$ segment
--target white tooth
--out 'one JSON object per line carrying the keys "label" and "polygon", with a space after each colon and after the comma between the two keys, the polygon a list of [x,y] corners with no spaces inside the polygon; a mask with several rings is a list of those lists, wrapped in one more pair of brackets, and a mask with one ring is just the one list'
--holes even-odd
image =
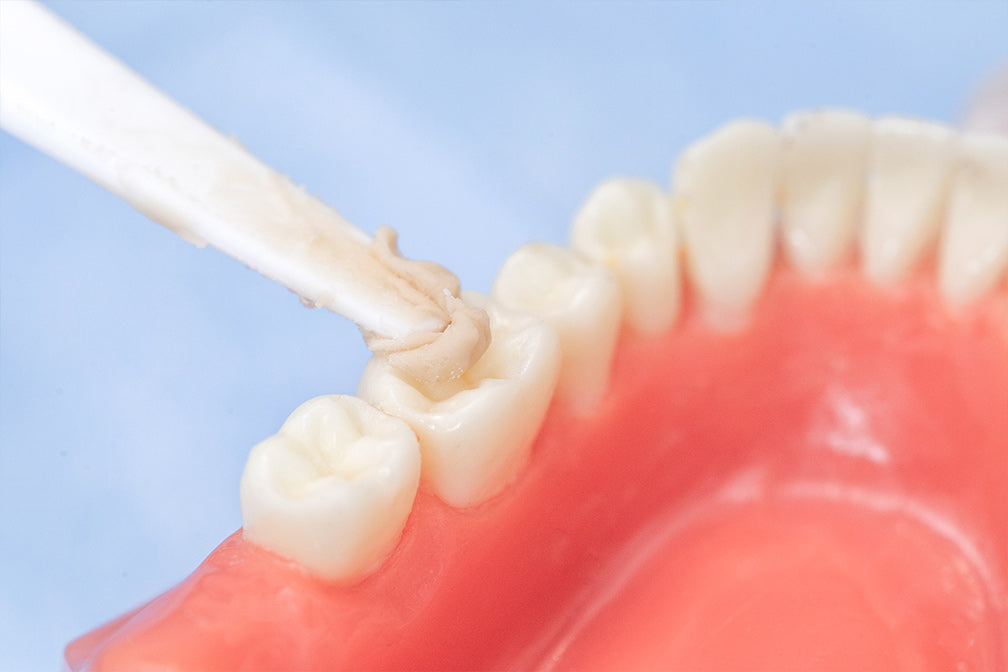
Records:
{"label": "white tooth", "polygon": [[729,329],[740,328],[763,287],[770,269],[774,251],[775,196],[778,187],[781,144],[778,131],[763,122],[740,121],[728,125],[690,147],[679,157],[673,178],[673,206],[685,240],[689,276],[698,293],[708,319],[716,328]]}
{"label": "white tooth", "polygon": [[607,181],[596,188],[576,215],[571,230],[571,244],[574,250],[611,270],[621,286],[624,323],[643,334],[655,334],[667,330],[675,321],[680,307],[680,282],[676,231],[671,218],[667,196],[657,186],[642,180],[620,178]]}
{"label": "white tooth", "polygon": [[792,264],[807,274],[818,276],[845,261],[850,253],[861,218],[871,123],[867,117],[857,113],[837,110],[799,112],[786,117],[782,124],[782,140],[781,212],[783,244]]}
{"label": "white tooth", "polygon": [[959,161],[954,175],[946,224],[940,245],[939,266],[940,288],[951,305],[962,305],[978,297],[996,283],[1008,264],[1008,137],[979,134],[964,134],[961,139]]}
{"label": "white tooth", "polygon": [[299,563],[316,576],[335,581],[354,581],[377,567],[397,543],[409,514],[418,487],[421,467],[417,438],[403,421],[390,417],[356,397],[333,395],[314,398],[297,407],[277,434],[253,447],[241,480],[240,494],[244,538]]}
{"label": "white tooth", "polygon": [[874,123],[868,162],[864,223],[861,241],[862,266],[867,276],[879,284],[891,284],[905,277],[934,242],[944,213],[955,150],[955,135],[951,129],[935,123],[899,118],[885,118]]}
{"label": "white tooth", "polygon": [[585,413],[594,409],[606,391],[621,320],[620,286],[611,272],[603,267],[590,262],[568,248],[541,243],[532,243],[521,247],[508,258],[497,275],[491,294],[494,300],[509,309],[530,313],[547,321],[557,332],[562,353],[561,373],[557,386],[557,397],[567,402],[574,410]]}
{"label": "white tooth", "polygon": [[366,367],[359,385],[358,394],[388,413],[404,420],[418,435],[422,457],[422,481],[445,502],[460,507],[477,505],[498,493],[514,478],[527,459],[530,447],[546,414],[559,373],[560,352],[557,334],[547,323],[530,315],[512,312],[473,292],[462,292],[466,301],[485,309],[489,313],[492,341],[482,358],[453,383],[454,390],[445,398],[433,399],[422,391],[423,386],[396,369],[382,356],[374,355]]}

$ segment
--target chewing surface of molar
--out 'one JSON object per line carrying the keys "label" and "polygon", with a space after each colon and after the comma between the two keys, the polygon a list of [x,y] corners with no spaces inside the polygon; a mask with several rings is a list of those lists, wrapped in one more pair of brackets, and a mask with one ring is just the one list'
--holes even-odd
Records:
{"label": "chewing surface of molar", "polygon": [[956,145],[956,135],[951,129],[936,123],[904,118],[885,118],[874,121],[868,161],[864,219],[860,250],[863,269],[868,278],[880,284],[892,284],[906,277],[935,241],[945,210]]}
{"label": "chewing surface of molar", "polygon": [[560,349],[556,333],[546,322],[526,314],[511,312],[475,292],[462,292],[463,300],[487,311],[490,320],[491,342],[482,358],[452,383],[454,393],[441,399],[432,399],[424,393],[422,385],[393,366],[386,357],[375,355],[366,366],[358,388],[358,395],[389,414],[404,420],[418,436],[422,458],[422,481],[445,502],[460,507],[476,505],[495,495],[514,479],[528,457],[529,450],[549,406],[559,373]]}
{"label": "chewing surface of molar", "polygon": [[663,332],[673,325],[679,313],[681,286],[676,229],[672,220],[667,197],[657,186],[642,180],[618,178],[603,183],[594,190],[574,218],[570,236],[572,249],[612,271],[619,282],[622,298],[624,323],[640,333],[655,334]]}
{"label": "chewing surface of molar", "polygon": [[777,130],[762,122],[746,120],[730,123],[689,147],[678,159],[672,181],[672,199],[674,215],[684,237],[688,275],[708,319],[715,328],[729,330],[740,329],[765,284],[773,259],[775,200],[779,177],[780,139]]}
{"label": "chewing surface of molar", "polygon": [[569,249],[544,243],[532,243],[520,247],[504,263],[495,280],[491,294],[493,299],[508,309],[527,312],[545,320],[555,329],[559,338],[562,359],[560,376],[557,386],[557,398],[566,401],[576,412],[586,413],[594,409],[606,392],[621,323],[621,302],[619,285],[612,273],[602,266],[591,262]]}
{"label": "chewing surface of molar", "polygon": [[851,252],[862,214],[865,174],[871,123],[867,117],[859,113],[840,110],[799,111],[785,118],[781,127],[782,143],[780,203],[782,236],[785,251],[793,265],[809,275],[820,276],[847,260]]}
{"label": "chewing surface of molar", "polygon": [[951,188],[949,206],[939,249],[939,280],[942,293],[949,304],[958,306],[973,301],[995,285],[1008,265],[1008,137],[982,134],[965,133],[960,139],[960,153]]}
{"label": "chewing surface of molar", "polygon": [[308,571],[330,581],[354,581],[377,567],[397,542],[410,512],[420,479],[420,455],[416,437],[405,422],[387,415],[359,399],[341,394],[313,398],[295,409],[277,434],[253,447],[242,477],[240,492],[244,535],[247,540],[300,563]]}

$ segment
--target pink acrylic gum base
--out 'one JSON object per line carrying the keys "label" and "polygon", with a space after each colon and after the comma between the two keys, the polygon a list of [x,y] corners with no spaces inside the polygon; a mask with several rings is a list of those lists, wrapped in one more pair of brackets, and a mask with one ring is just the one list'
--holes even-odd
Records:
{"label": "pink acrylic gum base", "polygon": [[352,588],[327,585],[233,535],[179,586],[133,613],[76,641],[66,649],[70,669],[116,670],[169,664],[174,669],[743,669],[1008,670],[1008,297],[1003,289],[954,318],[940,305],[931,274],[883,292],[846,270],[817,285],[781,269],[774,274],[748,328],[735,336],[712,333],[689,306],[680,326],[660,338],[622,337],[609,395],[593,417],[577,420],[555,402],[523,473],[502,495],[474,509],[456,510],[421,490],[400,544],[382,570]]}

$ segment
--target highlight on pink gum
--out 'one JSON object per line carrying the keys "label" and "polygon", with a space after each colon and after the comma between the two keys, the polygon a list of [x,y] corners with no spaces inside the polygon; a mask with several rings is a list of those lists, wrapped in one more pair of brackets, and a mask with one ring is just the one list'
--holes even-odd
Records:
{"label": "highlight on pink gum", "polygon": [[[998,55],[990,8],[945,11],[923,30],[931,44],[951,43],[968,34],[976,51],[943,70],[942,100],[925,100],[909,74],[937,71],[910,61],[925,51],[903,48],[893,9],[850,9],[851,21],[871,23],[886,35],[861,44],[864,54],[876,53],[875,67],[858,63],[823,87],[831,60],[804,47],[812,30],[841,55],[850,43],[824,29],[836,19],[808,10],[761,8],[765,29],[750,44],[777,44],[759,64],[733,53],[711,60],[709,34],[746,35],[755,17],[710,8],[637,10],[550,8],[544,19],[508,9],[314,8],[287,15],[267,6],[195,8],[187,5],[119,8],[120,28],[95,9],[55,4],[57,10],[152,79],[361,224],[396,226],[408,256],[438,260],[459,274],[466,286],[488,291],[493,273],[516,246],[532,238],[563,242],[572,215],[597,181],[617,173],[643,174],[665,187],[670,160],[720,122],[746,113],[777,120],[792,108],[839,102],[871,112],[899,111],[952,120],[954,105]],[[21,623],[47,622],[16,640],[44,637],[50,649],[149,598],[183,577],[240,524],[235,487],[250,446],[274,432],[292,408],[316,394],[353,391],[367,355],[355,330],[328,314],[303,310],[288,293],[211,251],[198,252],[95,188],[4,136],[0,219],[3,223],[3,472],[8,513],[1,534],[7,574],[19,577],[5,599]],[[584,39],[557,41],[534,27],[573,19],[583,22]],[[606,36],[625,46],[613,64],[588,47]],[[658,87],[628,76],[634,62],[655,71]],[[809,64],[807,79],[788,66],[800,52]],[[526,35],[526,49],[514,54],[510,30]],[[732,81],[730,102],[709,83]],[[451,30],[454,48],[441,31],[472,20],[469,31]],[[804,21],[810,30],[794,32],[791,21]],[[398,60],[387,56],[393,45],[404,51]]]}

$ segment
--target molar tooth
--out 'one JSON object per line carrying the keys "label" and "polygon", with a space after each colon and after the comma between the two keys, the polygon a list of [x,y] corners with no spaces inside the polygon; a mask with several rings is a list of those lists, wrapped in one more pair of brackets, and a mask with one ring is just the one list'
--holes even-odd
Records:
{"label": "molar tooth", "polygon": [[953,179],[947,218],[939,249],[939,285],[947,302],[952,305],[966,304],[982,294],[996,283],[1008,264],[1008,138],[1002,136],[966,133],[961,137],[959,161]]}
{"label": "molar tooth", "polygon": [[420,476],[420,454],[416,437],[404,422],[385,414],[359,399],[343,395],[317,397],[302,404],[289,416],[277,434],[256,445],[251,452],[241,480],[240,495],[244,536],[250,541],[296,561],[316,575],[333,581],[352,581],[375,569],[397,543],[412,507]]}
{"label": "molar tooth", "polygon": [[797,112],[786,117],[782,124],[782,162],[781,195],[782,236],[785,249],[793,265],[810,275],[820,275],[844,261],[851,251],[862,213],[865,175],[871,126],[870,120],[861,114],[839,110]]}
{"label": "molar tooth", "polygon": [[754,121],[741,121],[727,125],[688,148],[678,160],[673,179],[673,206],[684,236],[689,276],[698,293],[709,320],[716,328],[737,329],[748,315],[749,310],[762,289],[770,269],[774,251],[774,211],[780,164],[780,138],[776,130],[765,123]]}
{"label": "molar tooth", "polygon": [[460,507],[476,505],[499,493],[516,475],[527,459],[529,449],[546,414],[559,373],[560,353],[557,335],[547,323],[529,315],[510,311],[478,294],[463,291],[463,299],[488,311],[493,340],[481,359],[452,384],[454,388],[445,398],[433,399],[423,392],[421,384],[395,369],[386,358],[376,355],[368,362],[360,382],[357,394],[388,413],[404,420],[418,435],[422,457],[422,482],[447,503]]}
{"label": "molar tooth", "polygon": [[574,218],[570,238],[573,249],[612,271],[621,287],[624,323],[641,333],[654,334],[666,331],[675,321],[680,307],[680,282],[676,231],[672,221],[667,197],[657,186],[642,180],[618,178],[603,183],[595,189]]}
{"label": "molar tooth", "polygon": [[944,211],[955,148],[955,135],[951,129],[935,123],[901,118],[887,118],[875,121],[869,155],[864,224],[861,241],[862,265],[867,276],[879,284],[891,284],[906,276],[933,242],[938,232]]}
{"label": "molar tooth", "polygon": [[542,243],[533,243],[520,247],[504,263],[494,283],[491,294],[494,300],[509,309],[527,312],[547,321],[557,332],[561,349],[561,370],[557,388],[557,397],[566,400],[577,412],[589,412],[597,405],[606,390],[621,321],[620,287],[613,274],[603,267],[590,262],[568,248]]}

